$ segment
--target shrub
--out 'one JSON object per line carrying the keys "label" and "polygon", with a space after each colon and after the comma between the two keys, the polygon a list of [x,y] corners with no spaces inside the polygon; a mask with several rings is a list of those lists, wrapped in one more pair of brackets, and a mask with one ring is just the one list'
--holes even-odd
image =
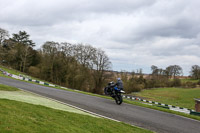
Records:
{"label": "shrub", "polygon": [[139,84],[133,81],[134,82],[127,82],[129,83],[125,84],[124,89],[125,87],[125,91],[126,93],[137,92],[142,91],[140,90],[144,89],[145,84],[144,86],[144,84]]}
{"label": "shrub", "polygon": [[29,66],[28,72],[29,74],[35,77],[39,77],[40,73],[40,69],[37,67],[31,66],[30,68]]}
{"label": "shrub", "polygon": [[199,85],[200,85],[200,80],[196,83]]}
{"label": "shrub", "polygon": [[181,85],[181,80],[179,79],[174,79],[173,82],[173,87],[180,87]]}
{"label": "shrub", "polygon": [[182,87],[189,88],[195,88],[197,84],[198,83],[191,82],[189,81],[184,83],[183,82]]}
{"label": "shrub", "polygon": [[156,85],[156,80],[154,79],[148,79],[145,84],[145,88],[154,88]]}
{"label": "shrub", "polygon": [[143,84],[137,84],[134,88],[133,92],[134,90],[134,92],[138,92],[142,90],[143,88],[144,90],[145,85]]}

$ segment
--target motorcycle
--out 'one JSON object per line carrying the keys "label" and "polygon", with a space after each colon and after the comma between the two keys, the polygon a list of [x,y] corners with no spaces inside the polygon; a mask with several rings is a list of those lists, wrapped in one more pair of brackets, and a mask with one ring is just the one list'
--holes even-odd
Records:
{"label": "motorcycle", "polygon": [[104,91],[105,95],[109,95],[113,98],[115,99],[117,105],[118,104],[119,105],[123,102],[122,93],[124,93],[126,92],[118,88],[117,87],[114,82],[109,82],[108,84],[104,89]]}

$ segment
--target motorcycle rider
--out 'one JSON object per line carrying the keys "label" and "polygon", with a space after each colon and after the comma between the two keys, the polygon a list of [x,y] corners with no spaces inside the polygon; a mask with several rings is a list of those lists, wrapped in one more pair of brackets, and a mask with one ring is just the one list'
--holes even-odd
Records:
{"label": "motorcycle rider", "polygon": [[107,88],[106,86],[106,91],[103,93],[107,94],[108,91],[108,93],[111,92],[111,96],[113,96],[115,92],[113,91],[120,89],[118,90],[123,90],[123,83],[121,79],[122,78],[117,78],[117,82],[115,84],[113,81],[109,82]]}
{"label": "motorcycle rider", "polygon": [[118,89],[123,90],[123,83],[121,79],[122,78],[117,78],[117,81],[115,85],[116,85]]}

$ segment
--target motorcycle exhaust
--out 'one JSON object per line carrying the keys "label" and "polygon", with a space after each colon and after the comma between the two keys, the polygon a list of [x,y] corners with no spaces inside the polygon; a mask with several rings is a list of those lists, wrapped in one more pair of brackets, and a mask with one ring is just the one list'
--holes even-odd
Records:
{"label": "motorcycle exhaust", "polygon": [[120,91],[121,93],[125,93],[125,91],[121,90]]}

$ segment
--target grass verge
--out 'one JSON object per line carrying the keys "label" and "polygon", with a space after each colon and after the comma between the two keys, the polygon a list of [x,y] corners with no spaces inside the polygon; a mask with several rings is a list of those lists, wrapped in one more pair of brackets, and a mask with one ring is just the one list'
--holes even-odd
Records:
{"label": "grass verge", "polygon": [[13,87],[11,87],[6,85],[0,84],[0,91],[18,91],[20,89]]}
{"label": "grass verge", "polygon": [[[12,74],[16,75],[20,76],[18,75],[24,75],[22,76],[28,77],[32,79],[38,80],[44,82],[48,83],[49,84],[54,84],[49,82],[48,82],[38,78],[32,77],[28,75],[27,74],[14,69],[5,67],[5,66],[0,65],[0,69],[2,69],[7,72]],[[7,76],[5,75],[0,72],[0,76],[3,77],[11,78],[13,77]]]}
{"label": "grass verge", "polygon": [[144,97],[144,99],[154,101],[171,105],[187,108],[192,109],[196,109],[194,108],[195,104],[194,98],[199,98],[200,96],[200,88],[166,88],[156,88],[154,89],[144,90],[139,93],[133,93],[133,95],[140,97]]}
{"label": "grass verge", "polygon": [[103,132],[110,133],[114,132],[117,133],[125,132],[140,133],[151,133],[151,131],[146,130],[129,125],[121,122],[117,122],[101,118],[97,118],[84,115],[77,114],[53,109],[42,106],[29,104],[26,103],[9,100],[3,99],[4,100],[0,100],[0,131],[4,133],[5,132],[27,132],[31,133],[36,132],[46,132],[59,133],[63,132],[68,133],[93,133],[91,132],[100,133],[105,133]]}
{"label": "grass verge", "polygon": [[68,106],[64,104],[59,103],[59,102],[48,99],[34,94],[23,91],[0,91],[0,99],[6,99],[18,101],[32,104],[36,105],[40,105],[51,108],[60,110],[65,111],[67,111],[81,114],[86,115],[88,115],[96,117],[96,116],[90,114],[74,108]]}
{"label": "grass verge", "polygon": [[19,75],[20,74],[25,75],[25,74],[14,69],[8,68],[1,65],[0,64],[0,68],[3,69],[3,70],[8,72],[9,73],[16,74],[14,75]]}

